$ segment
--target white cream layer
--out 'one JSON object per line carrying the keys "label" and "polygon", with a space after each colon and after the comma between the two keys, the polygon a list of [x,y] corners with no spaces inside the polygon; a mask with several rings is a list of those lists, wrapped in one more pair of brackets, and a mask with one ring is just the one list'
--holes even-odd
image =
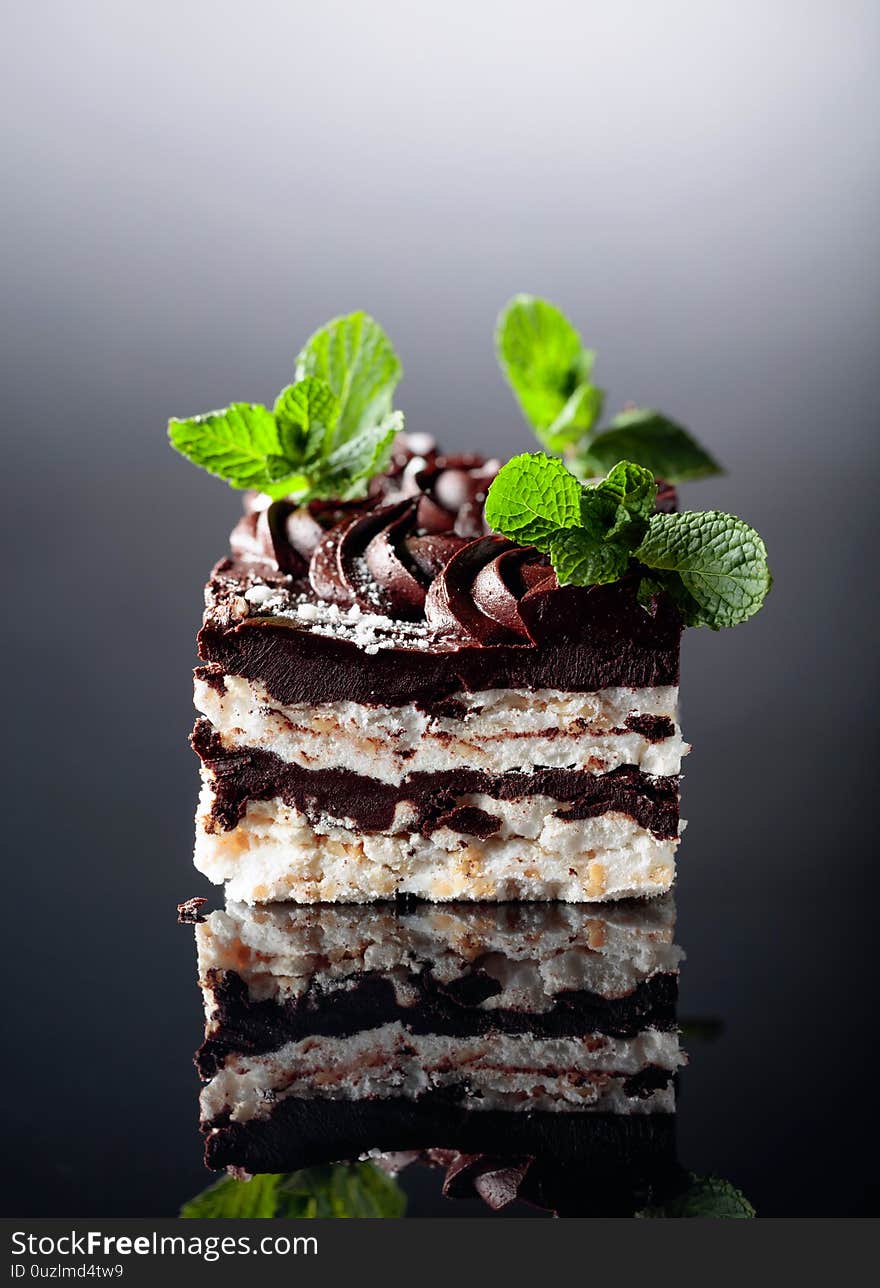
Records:
{"label": "white cream layer", "polygon": [[233,1122],[245,1122],[270,1116],[274,1105],[286,1097],[364,1099],[399,1097],[414,1100],[427,1092],[466,1083],[469,1109],[580,1110],[623,1112],[671,1111],[675,1099],[672,1087],[642,1099],[626,1096],[623,1080],[651,1065],[673,1072],[684,1063],[677,1033],[645,1029],[632,1040],[592,1034],[582,1039],[537,1039],[530,1035],[490,1035],[463,1038],[409,1033],[400,1023],[393,1023],[346,1038],[316,1036],[289,1043],[277,1051],[262,1055],[234,1057],[204,1088],[200,1100],[202,1120],[209,1122],[228,1111]]}
{"label": "white cream layer", "polygon": [[446,984],[466,974],[479,959],[480,969],[500,984],[501,992],[482,1001],[481,1008],[541,1013],[551,1008],[558,993],[584,989],[609,999],[624,997],[657,972],[677,973],[683,953],[673,942],[675,910],[671,895],[647,903],[616,905],[530,904],[507,906],[421,904],[403,913],[388,907],[342,905],[320,909],[287,905],[255,908],[236,902],[212,913],[195,928],[200,976],[209,1016],[214,1008],[208,971],[236,971],[256,1000],[298,998],[316,978],[324,993],[345,987],[364,972],[380,973],[392,982],[400,1006],[418,1000],[411,980],[429,968],[433,979]]}
{"label": "white cream layer", "polygon": [[[374,707],[352,702],[286,705],[277,703],[261,683],[228,675],[222,693],[201,679],[195,683],[195,705],[210,721],[226,747],[258,747],[309,770],[344,768],[397,786],[410,774],[467,767],[497,773],[518,770],[529,772],[540,766],[583,769],[602,774],[627,763],[654,775],[677,775],[688,748],[677,725],[677,687],[611,688],[592,693],[571,693],[555,690],[490,690],[453,697],[468,709],[460,719],[426,714],[414,706]],[[643,715],[665,716],[675,723],[675,734],[654,744],[635,732],[610,732],[623,728],[628,717]]]}
{"label": "white cream layer", "polygon": [[304,816],[278,798],[248,802],[244,817],[232,831],[209,832],[212,794],[207,784],[202,793],[196,831],[195,866],[217,885],[226,882],[227,898],[252,904],[284,900],[299,902],[367,902],[407,893],[436,901],[461,900],[556,899],[579,902],[661,894],[672,886],[677,840],[659,840],[626,815],[610,812],[595,818],[567,822],[550,816],[537,839],[517,837],[477,840],[441,827],[428,838],[417,835],[360,834],[329,819],[316,830]]}

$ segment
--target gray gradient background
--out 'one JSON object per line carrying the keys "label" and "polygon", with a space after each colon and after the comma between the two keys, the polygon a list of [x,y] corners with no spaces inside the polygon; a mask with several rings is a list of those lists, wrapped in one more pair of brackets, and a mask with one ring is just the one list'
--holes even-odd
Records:
{"label": "gray gradient background", "polygon": [[512,454],[531,442],[495,366],[490,338],[496,309],[516,289],[549,295],[571,313],[598,354],[611,411],[629,399],[658,406],[694,429],[729,472],[684,490],[686,506],[733,509],[765,534],[778,584],[759,619],[731,633],[691,632],[683,650],[684,721],[695,750],[687,765],[680,889],[684,1012],[724,1016],[724,1038],[695,1052],[682,1095],[681,1154],[692,1167],[734,1177],[766,1212],[865,1212],[877,1199],[865,1186],[874,1164],[857,1087],[870,1066],[872,828],[859,792],[873,800],[878,305],[878,44],[880,5],[866,2],[517,3],[45,3],[4,5],[3,178],[4,653],[6,894],[7,1033],[6,1214],[167,1213],[203,1182],[189,1057],[200,1028],[190,933],[173,925],[176,900],[208,889],[189,865],[196,768],[188,747],[190,669],[204,577],[238,511],[238,497],[167,450],[164,421],[237,399],[269,400],[290,377],[296,347],[316,325],[339,311],[368,307],[394,336],[407,372],[398,397],[412,428],[433,431],[449,446]]}

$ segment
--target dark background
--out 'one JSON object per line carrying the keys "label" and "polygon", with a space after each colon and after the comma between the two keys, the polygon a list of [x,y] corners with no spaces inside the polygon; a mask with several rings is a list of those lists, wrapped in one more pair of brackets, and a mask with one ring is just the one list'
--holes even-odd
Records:
{"label": "dark background", "polygon": [[3,95],[4,617],[5,1058],[3,1212],[11,1215],[168,1214],[203,1183],[191,1057],[201,1023],[190,931],[174,925],[177,900],[209,889],[189,863],[197,768],[186,743],[200,587],[238,511],[238,497],[167,450],[164,421],[239,399],[268,401],[291,378],[293,355],[309,332],[333,314],[364,306],[390,330],[407,370],[399,396],[411,428],[502,456],[530,448],[530,438],[494,364],[491,335],[496,310],[517,289],[548,295],[569,312],[600,355],[596,371],[612,413],[628,400],[657,406],[695,430],[729,473],[684,489],[684,505],[734,510],[766,536],[777,584],[760,618],[730,633],[690,632],[682,659],[688,832],[679,857],[683,1014],[722,1016],[724,1036],[693,1049],[680,1100],[681,1156],[690,1167],[731,1177],[767,1215],[876,1211],[872,1099],[874,818],[878,300],[878,44],[880,7],[865,0],[685,3],[230,3],[226,0],[32,3],[6,8]]}

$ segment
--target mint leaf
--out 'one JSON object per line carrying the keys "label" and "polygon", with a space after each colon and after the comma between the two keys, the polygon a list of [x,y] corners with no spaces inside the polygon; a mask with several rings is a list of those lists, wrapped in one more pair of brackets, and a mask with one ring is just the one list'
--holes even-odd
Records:
{"label": "mint leaf", "polygon": [[272,462],[270,471],[260,490],[274,500],[289,498],[299,504],[308,500],[312,483],[311,476],[300,471],[291,471],[291,464],[284,458],[268,458]]}
{"label": "mint leaf", "polygon": [[277,1191],[279,1183],[285,1179],[283,1174],[266,1174],[255,1176],[247,1182],[225,1177],[210,1186],[182,1206],[180,1213],[181,1218],[270,1218],[276,1215],[278,1203]]}
{"label": "mint leaf", "polygon": [[759,610],[770,588],[771,580],[764,543],[754,529],[736,517],[716,511],[702,513],[656,514],[650,519],[646,537],[634,552],[635,558],[652,570],[677,574],[684,595],[676,595],[672,579],[662,579],[679,604],[686,624],[716,629],[733,626],[746,620]]}
{"label": "mint leaf", "polygon": [[604,479],[586,489],[585,498],[597,494],[613,507],[613,515],[604,540],[625,540],[630,548],[638,543],[644,535],[649,517],[653,512],[657,488],[652,473],[629,461],[620,461],[612,468]]}
{"label": "mint leaf", "polygon": [[627,569],[630,557],[628,545],[614,538],[617,531],[628,531],[633,521],[628,505],[638,515],[645,503],[645,480],[635,467],[622,464],[605,485],[585,489],[559,459],[536,453],[517,456],[502,468],[490,487],[484,513],[489,527],[522,544],[532,545],[548,554],[561,584],[592,585],[618,580]]}
{"label": "mint leaf", "polygon": [[395,437],[404,429],[403,412],[395,411],[386,416],[378,425],[362,429],[334,450],[321,465],[313,478],[307,498],[330,497],[346,500],[362,495],[370,478],[384,470],[389,462]]}
{"label": "mint leaf", "polygon": [[620,460],[609,471],[605,478],[595,484],[595,489],[601,493],[613,498],[617,505],[622,508],[632,517],[649,518],[653,511],[657,488],[653,474],[647,470],[629,460]]}
{"label": "mint leaf", "polygon": [[265,406],[240,403],[207,415],[169,421],[169,435],[172,445],[196,464],[225,479],[232,487],[262,490],[274,499],[289,496],[300,503],[318,497],[350,498],[364,494],[369,477],[387,467],[395,434],[403,427],[402,415],[390,411],[392,394],[402,369],[383,329],[363,312],[329,322],[308,341],[297,361],[297,380],[278,395],[272,413]]}
{"label": "mint leaf", "polygon": [[292,462],[317,455],[323,450],[326,440],[331,436],[339,416],[339,402],[326,382],[316,377],[308,377],[284,388],[275,401],[274,411],[282,453]]}
{"label": "mint leaf", "polygon": [[175,449],[195,464],[224,479],[236,489],[261,488],[267,477],[266,456],[282,454],[275,418],[267,408],[258,404],[236,403],[225,409],[186,419],[170,419],[168,429],[170,442]]}
{"label": "mint leaf", "polygon": [[326,382],[339,404],[339,415],[332,438],[327,445],[328,451],[361,429],[375,425],[391,411],[393,392],[402,375],[402,367],[389,339],[378,323],[364,312],[358,311],[332,320],[313,334],[298,355],[296,362],[296,380],[316,375]]}
{"label": "mint leaf", "polygon": [[522,545],[531,545],[549,555],[560,584],[591,585],[616,581],[626,573],[634,557],[650,572],[642,578],[637,597],[650,610],[653,597],[663,590],[675,600],[686,624],[717,629],[738,624],[757,612],[772,585],[764,544],[756,532],[739,518],[715,511],[705,513],[653,514],[656,488],[652,472],[630,461],[618,461],[605,478],[589,486],[580,484],[560,460],[538,453],[518,455],[502,468],[489,489],[484,513],[489,527]]}
{"label": "mint leaf", "polygon": [[256,1175],[249,1182],[224,1177],[182,1206],[180,1215],[184,1218],[237,1218],[398,1217],[404,1214],[406,1203],[405,1195],[396,1181],[368,1162],[353,1164],[337,1164],[311,1168],[292,1173]]}
{"label": "mint leaf", "polygon": [[561,529],[578,527],[581,521],[582,486],[560,460],[538,453],[515,456],[501,469],[489,488],[485,506],[485,518],[488,525],[496,531],[524,545],[532,545],[547,552],[550,539]]}
{"label": "mint leaf", "polygon": [[692,437],[684,428],[655,411],[639,409],[618,414],[608,428],[591,439],[577,458],[576,467],[582,477],[604,473],[615,461],[626,459],[637,463],[652,472],[654,476],[672,483],[680,483],[721,473],[721,467]]}
{"label": "mint leaf", "polygon": [[391,1218],[404,1216],[407,1199],[396,1181],[368,1161],[355,1164],[337,1164],[310,1168],[283,1178],[279,1190],[280,1207],[277,1215],[284,1217],[326,1218]]}
{"label": "mint leaf", "polygon": [[584,586],[615,582],[626,572],[630,558],[628,549],[622,544],[597,540],[581,527],[555,533],[549,541],[549,554],[560,585],[570,584]]}
{"label": "mint leaf", "polygon": [[656,477],[675,483],[719,473],[721,468],[684,428],[653,410],[623,411],[604,432],[596,430],[604,402],[604,392],[590,382],[595,354],[584,348],[578,332],[560,310],[547,301],[530,295],[518,295],[505,306],[497,320],[496,345],[499,361],[524,414],[544,447],[563,454],[579,449],[574,468],[582,479],[605,473],[616,461],[627,460],[640,464]]}
{"label": "mint leaf", "polygon": [[601,414],[604,401],[604,392],[592,384],[585,382],[577,386],[559,413],[548,427],[538,429],[538,437],[549,450],[561,452],[585,437],[593,427]]}
{"label": "mint leaf", "polygon": [[659,1204],[644,1209],[636,1215],[648,1218],[681,1218],[750,1219],[756,1216],[755,1209],[746,1197],[731,1182],[715,1177],[701,1177],[690,1172],[688,1188]]}
{"label": "mint leaf", "polygon": [[498,359],[524,414],[544,444],[552,450],[558,450],[578,440],[593,427],[601,409],[602,394],[589,383],[594,354],[584,348],[579,334],[560,310],[547,301],[530,295],[518,295],[506,305],[499,316],[496,333]]}

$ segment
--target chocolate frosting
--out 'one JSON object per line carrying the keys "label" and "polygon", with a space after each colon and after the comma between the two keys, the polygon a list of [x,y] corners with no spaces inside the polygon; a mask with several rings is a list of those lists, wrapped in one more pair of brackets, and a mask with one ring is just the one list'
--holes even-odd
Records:
{"label": "chocolate frosting", "polygon": [[263,616],[230,621],[228,605],[241,597],[247,585],[248,569],[231,560],[218,564],[208,588],[209,608],[199,639],[199,656],[210,665],[197,669],[201,678],[220,686],[224,672],[261,683],[276,702],[287,704],[351,701],[381,706],[415,703],[428,708],[461,691],[475,692],[493,688],[555,688],[573,692],[589,692],[612,686],[635,687],[678,684],[681,621],[669,599],[661,598],[652,617],[637,602],[633,585],[622,582],[583,590],[568,587],[530,603],[530,628],[539,640],[556,646],[537,648],[524,639],[487,647],[471,638],[436,635],[428,648],[409,648],[405,640],[367,656],[356,643],[327,634],[291,628],[285,619]]}
{"label": "chocolate frosting", "polygon": [[[387,473],[372,479],[368,497],[357,501],[315,501],[304,506],[252,496],[232,536],[232,557],[217,564],[207,589],[208,608],[199,641],[204,677],[212,679],[216,669],[262,682],[276,700],[286,703],[348,700],[379,704],[440,701],[457,691],[503,687],[542,688],[588,691],[604,687],[677,684],[681,621],[672,601],[660,594],[647,611],[637,600],[637,571],[608,586],[561,587],[545,555],[486,531],[482,505],[499,463],[474,455],[442,456],[426,435],[400,435]],[[376,647],[344,621],[360,614],[376,634]],[[658,510],[674,508],[675,490],[663,484],[658,493]],[[276,596],[268,608],[246,596],[254,587]]]}
{"label": "chocolate frosting", "polygon": [[[291,580],[291,589],[332,605],[351,606],[398,621],[424,621],[440,637],[450,636],[484,647],[507,644],[539,645],[555,635],[568,611],[578,611],[593,588],[561,588],[545,555],[488,532],[482,515],[485,497],[499,464],[476,455],[442,456],[426,437],[400,435],[389,471],[372,481],[369,495],[363,501],[316,501],[300,508],[283,499],[259,508],[255,500],[233,533],[231,550],[240,558],[264,561]],[[674,491],[663,484],[657,504],[664,509],[674,506]]]}
{"label": "chocolate frosting", "polygon": [[402,435],[389,472],[373,480],[367,499],[351,502],[315,501],[300,507],[281,499],[260,510],[255,501],[233,533],[231,546],[235,555],[266,560],[322,601],[343,606],[357,605],[364,610],[404,621],[423,619],[428,588],[456,553],[485,533],[482,511],[486,493],[498,466],[477,456],[440,457],[432,446],[424,455],[414,455]]}

